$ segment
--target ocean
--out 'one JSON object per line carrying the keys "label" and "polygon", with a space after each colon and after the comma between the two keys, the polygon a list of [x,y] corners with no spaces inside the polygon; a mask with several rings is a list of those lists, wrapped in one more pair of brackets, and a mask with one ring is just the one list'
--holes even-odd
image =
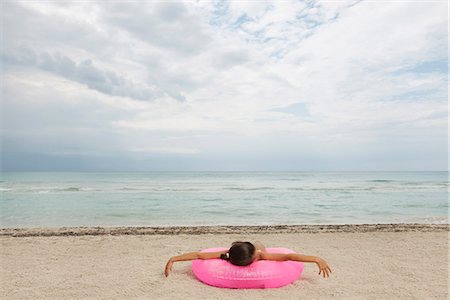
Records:
{"label": "ocean", "polygon": [[448,223],[448,172],[438,172],[130,172],[98,173],[70,172],[5,172],[1,174],[0,226],[4,228],[83,226],[163,226],[216,225],[345,224],[400,223]]}

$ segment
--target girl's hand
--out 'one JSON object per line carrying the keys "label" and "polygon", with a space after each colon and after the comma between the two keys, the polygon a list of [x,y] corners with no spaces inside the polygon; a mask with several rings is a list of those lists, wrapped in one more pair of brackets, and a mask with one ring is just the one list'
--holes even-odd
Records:
{"label": "girl's hand", "polygon": [[164,274],[167,278],[169,274],[172,270],[172,267],[173,263],[172,259],[169,259],[169,260],[166,265]]}
{"label": "girl's hand", "polygon": [[319,269],[319,276],[322,272],[322,274],[324,278],[329,277],[329,273],[331,273],[331,270],[326,261],[318,257],[316,261],[316,263]]}

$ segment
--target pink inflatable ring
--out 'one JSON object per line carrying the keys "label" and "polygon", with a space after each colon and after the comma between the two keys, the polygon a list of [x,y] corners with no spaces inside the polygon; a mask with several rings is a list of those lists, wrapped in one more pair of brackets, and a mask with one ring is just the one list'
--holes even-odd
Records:
{"label": "pink inflatable ring", "polygon": [[[219,259],[209,259],[203,260],[199,259],[192,262],[192,269],[195,276],[201,281],[209,285],[224,288],[242,288],[246,289],[263,288],[275,288],[283,286],[293,282],[299,278],[302,272],[304,267],[303,263],[294,261],[281,261],[259,260],[247,266],[236,266],[225,260]],[[294,251],[284,248],[266,248],[267,252],[272,253],[294,253]],[[208,248],[200,252],[216,252],[226,250],[228,248]]]}

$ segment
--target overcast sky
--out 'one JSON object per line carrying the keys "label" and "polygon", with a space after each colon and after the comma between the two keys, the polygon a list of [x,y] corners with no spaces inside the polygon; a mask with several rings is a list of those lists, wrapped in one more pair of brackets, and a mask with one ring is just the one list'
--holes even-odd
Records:
{"label": "overcast sky", "polygon": [[55,1],[2,1],[2,114],[1,129],[3,170],[149,171],[164,170],[266,170],[270,171],[447,170],[447,130],[448,2],[444,1],[195,1],[184,2],[100,1],[67,2]]}

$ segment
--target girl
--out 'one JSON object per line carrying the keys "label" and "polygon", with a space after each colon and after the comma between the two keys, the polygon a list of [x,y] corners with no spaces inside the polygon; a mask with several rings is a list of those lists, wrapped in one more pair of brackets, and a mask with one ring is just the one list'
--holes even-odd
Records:
{"label": "girl", "polygon": [[288,254],[272,253],[268,253],[263,245],[258,241],[253,244],[249,242],[238,242],[233,243],[229,250],[226,250],[218,252],[191,252],[176,256],[170,258],[166,265],[164,274],[167,277],[172,269],[173,263],[179,261],[186,261],[198,259],[212,259],[219,258],[224,259],[235,265],[242,266],[248,265],[257,260],[266,260],[283,261],[290,260],[302,262],[312,262],[316,263],[319,269],[319,276],[322,272],[323,277],[329,277],[331,270],[326,261],[319,257],[314,256],[310,256],[294,253]]}

